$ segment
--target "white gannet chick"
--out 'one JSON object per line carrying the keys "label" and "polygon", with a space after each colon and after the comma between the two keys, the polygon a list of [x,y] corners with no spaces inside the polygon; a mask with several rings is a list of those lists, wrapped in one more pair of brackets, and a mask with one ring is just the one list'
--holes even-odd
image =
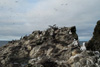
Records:
{"label": "white gannet chick", "polygon": [[74,46],[78,46],[78,42],[75,38],[73,42]]}
{"label": "white gannet chick", "polygon": [[83,42],[82,47],[81,45],[80,50],[85,51],[86,49],[85,42]]}
{"label": "white gannet chick", "polygon": [[69,34],[73,34],[72,33],[70,29]]}

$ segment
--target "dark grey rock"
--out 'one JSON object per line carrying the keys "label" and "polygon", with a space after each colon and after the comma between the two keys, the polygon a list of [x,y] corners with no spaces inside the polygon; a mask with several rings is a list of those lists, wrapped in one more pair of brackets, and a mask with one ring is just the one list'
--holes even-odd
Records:
{"label": "dark grey rock", "polygon": [[86,46],[88,50],[97,51],[99,51],[100,53],[100,20],[96,22],[98,23],[97,24],[94,30],[92,39],[90,40],[89,41]]}
{"label": "dark grey rock", "polygon": [[27,35],[23,37],[19,40],[12,41],[7,44],[7,45],[0,47],[0,63],[1,67],[93,67],[100,66],[100,59],[99,55],[100,53],[98,53],[91,51],[87,51],[89,50],[84,51],[80,50],[80,47],[77,34],[76,33],[76,28],[75,26],[71,27],[67,27],[59,28],[58,27],[54,25],[55,26],[51,26],[45,31],[35,31],[31,33],[28,37]]}

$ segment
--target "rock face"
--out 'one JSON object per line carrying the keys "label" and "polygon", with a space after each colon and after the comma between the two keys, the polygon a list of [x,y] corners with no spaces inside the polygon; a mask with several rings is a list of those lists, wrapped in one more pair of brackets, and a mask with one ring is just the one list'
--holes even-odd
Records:
{"label": "rock face", "polygon": [[25,36],[19,40],[10,41],[8,44],[2,47],[0,47],[0,67],[100,67],[100,56],[99,52],[95,51],[89,51],[85,50],[83,51],[79,48],[81,48],[78,42],[78,37],[76,33],[76,29],[75,26],[71,27],[67,27],[59,28],[55,26],[52,26],[45,31],[37,31],[31,32],[33,33],[28,36]]}
{"label": "rock face", "polygon": [[97,51],[99,51],[100,53],[100,19],[97,23],[97,24],[94,30],[92,39],[88,42],[87,47],[88,50]]}

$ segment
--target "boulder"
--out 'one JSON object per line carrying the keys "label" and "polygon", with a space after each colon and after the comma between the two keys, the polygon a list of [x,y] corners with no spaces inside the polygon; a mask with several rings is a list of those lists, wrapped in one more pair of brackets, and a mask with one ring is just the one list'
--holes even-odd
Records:
{"label": "boulder", "polygon": [[92,39],[90,40],[89,41],[86,46],[87,48],[87,50],[98,51],[100,52],[100,20],[96,22],[98,23],[97,24],[94,30]]}
{"label": "boulder", "polygon": [[95,67],[100,66],[100,57],[99,55],[100,53],[87,50],[84,51],[80,50],[80,47],[78,37],[76,33],[76,27],[74,26],[70,27],[66,27],[58,28],[58,27],[54,25],[55,26],[49,26],[51,27],[44,31],[35,31],[31,33],[28,37],[27,35],[23,37],[19,40],[14,41],[14,40],[8,43],[7,45],[0,47],[0,63],[1,67],[32,67]]}

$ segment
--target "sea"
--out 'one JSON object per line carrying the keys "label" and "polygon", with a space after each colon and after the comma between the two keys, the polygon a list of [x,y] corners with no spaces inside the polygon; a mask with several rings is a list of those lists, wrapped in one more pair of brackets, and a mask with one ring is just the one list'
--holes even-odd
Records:
{"label": "sea", "polygon": [[0,41],[0,47],[7,44],[9,42],[7,41]]}
{"label": "sea", "polygon": [[[0,47],[7,44],[9,42],[7,41],[0,41]],[[81,41],[79,42],[81,46],[83,43],[83,42],[87,42],[85,41]]]}
{"label": "sea", "polygon": [[84,44],[82,43],[84,42],[88,42],[86,41],[79,41],[80,45]]}

